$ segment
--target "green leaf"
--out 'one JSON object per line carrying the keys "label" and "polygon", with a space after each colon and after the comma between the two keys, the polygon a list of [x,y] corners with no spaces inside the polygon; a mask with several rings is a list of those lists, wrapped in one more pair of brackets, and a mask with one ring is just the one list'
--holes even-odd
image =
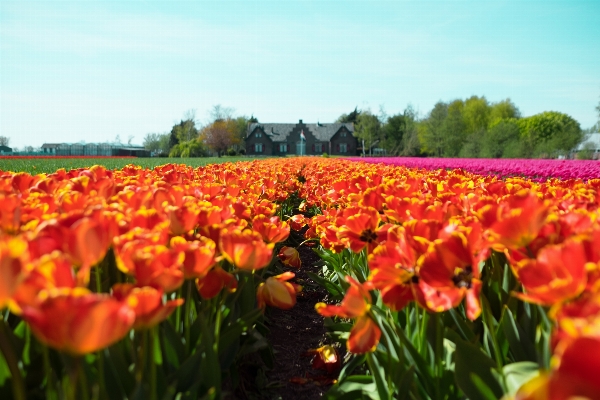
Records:
{"label": "green leaf", "polygon": [[341,286],[337,285],[326,279],[321,277],[318,275],[310,272],[306,272],[309,277],[320,285],[328,291],[331,296],[335,299],[340,299],[344,297],[344,292]]}
{"label": "green leaf", "polygon": [[434,393],[434,387],[435,385],[432,376],[432,371],[429,369],[425,360],[410,341],[407,338],[403,331],[399,331],[399,336],[404,346],[405,351],[409,360],[408,362],[412,361],[416,369],[417,373],[421,379],[425,390],[430,395]]}
{"label": "green leaf", "polygon": [[10,370],[7,364],[3,354],[0,351],[0,387],[4,386],[5,381],[11,378],[11,375]]}
{"label": "green leaf", "polygon": [[377,396],[376,386],[372,376],[366,375],[353,375],[344,380],[339,382],[330,388],[330,390],[321,398],[324,400],[339,400],[341,399],[346,400],[363,399],[365,395],[372,399],[379,399],[379,397],[372,397],[373,395]]}
{"label": "green leaf", "polygon": [[459,314],[457,310],[453,308],[448,311],[450,315],[454,321],[460,333],[465,340],[469,342],[474,342],[475,335],[463,317]]}
{"label": "green leaf", "polygon": [[462,340],[456,334],[449,337],[456,345],[456,349],[454,354],[455,370],[455,376],[456,382],[459,387],[469,399],[487,399],[487,387],[496,398],[501,398],[503,394],[502,387],[495,377],[492,371],[496,366],[495,362],[481,351],[480,347]]}
{"label": "green leaf", "polygon": [[180,335],[177,333],[169,320],[165,320],[160,325],[160,336],[162,340],[162,347],[164,351],[164,355],[167,362],[171,364],[173,368],[177,369],[184,358],[186,353]]}
{"label": "green leaf", "polygon": [[508,342],[510,349],[515,361],[536,361],[537,358],[534,346],[529,340],[523,329],[518,324],[515,320],[513,315],[509,308],[505,306],[504,310],[504,314],[501,320],[501,327]]}
{"label": "green leaf", "polygon": [[509,395],[514,395],[521,386],[525,383],[538,376],[540,372],[539,364],[529,361],[524,361],[508,364],[503,367],[503,371],[506,378],[507,387]]}
{"label": "green leaf", "polygon": [[367,361],[371,374],[374,378],[376,386],[377,391],[380,399],[391,399],[391,395],[387,383],[385,374],[386,372],[379,362],[378,358],[372,353],[368,353],[367,356]]}
{"label": "green leaf", "polygon": [[352,355],[350,361],[344,365],[340,373],[338,380],[341,381],[349,377],[349,373],[350,374],[358,367],[366,362],[366,356],[363,354],[359,355]]}

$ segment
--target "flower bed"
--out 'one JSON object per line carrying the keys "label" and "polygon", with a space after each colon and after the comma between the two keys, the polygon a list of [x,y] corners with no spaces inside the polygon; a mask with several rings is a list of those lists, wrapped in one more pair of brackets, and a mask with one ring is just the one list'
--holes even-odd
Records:
{"label": "flower bed", "polygon": [[364,158],[355,157],[348,159],[373,163],[382,163],[410,168],[422,168],[430,170],[439,169],[455,169],[459,168],[473,173],[485,175],[494,175],[502,178],[514,176],[526,177],[539,182],[554,178],[564,179],[591,179],[600,178],[600,161],[587,160],[505,159],[487,159],[441,158],[393,157]]}
{"label": "flower bed", "polygon": [[[474,174],[463,170],[426,170],[332,159],[298,158],[231,163],[194,168],[173,164],[147,169],[131,165],[114,171],[97,166],[47,174],[4,173],[0,179],[0,304],[5,316],[0,322],[0,398],[173,398],[177,396],[221,398],[224,388],[239,385],[239,366],[245,355],[255,352],[268,364],[270,356],[263,314],[264,307],[279,307],[293,314],[299,287],[292,272],[302,267],[295,248],[301,246],[289,229],[300,232],[322,259],[322,274],[308,274],[329,292],[330,304],[316,303],[316,311],[325,317],[332,341],[312,351],[315,367],[338,380],[324,398],[499,398],[505,395],[526,399],[543,390],[559,397],[596,396],[600,391],[594,371],[600,370],[600,222],[600,179],[553,179],[545,182]],[[342,366],[337,346],[345,345],[349,353]]]}

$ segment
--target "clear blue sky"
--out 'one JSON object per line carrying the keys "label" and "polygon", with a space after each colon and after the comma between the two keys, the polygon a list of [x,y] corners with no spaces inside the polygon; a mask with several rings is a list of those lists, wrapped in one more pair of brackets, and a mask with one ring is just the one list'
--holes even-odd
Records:
{"label": "clear blue sky", "polygon": [[0,0],[0,135],[10,137],[12,147],[39,146],[46,142],[98,142],[134,136],[133,143],[141,143],[148,132],[166,132],[192,108],[200,121],[207,121],[209,109],[216,104],[233,107],[238,115],[254,115],[262,122],[332,122],[343,113],[368,108],[377,113],[381,104],[389,115],[402,111],[410,103],[424,116],[438,102],[479,95],[494,103],[509,97],[526,116],[550,110],[568,113],[586,129],[597,122],[595,108],[600,98],[600,1],[341,1],[113,1],[91,2]]}

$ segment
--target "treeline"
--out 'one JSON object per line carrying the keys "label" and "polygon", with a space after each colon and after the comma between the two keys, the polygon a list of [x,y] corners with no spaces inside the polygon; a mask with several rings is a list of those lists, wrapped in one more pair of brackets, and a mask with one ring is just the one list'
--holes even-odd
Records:
{"label": "treeline", "polygon": [[554,158],[566,155],[583,140],[584,134],[578,122],[568,115],[560,112],[550,111],[524,118],[515,104],[509,99],[492,104],[484,97],[473,96],[465,100],[459,99],[448,102],[438,102],[431,111],[421,119],[410,105],[403,112],[388,117],[382,109],[378,116],[367,110],[363,111],[355,110],[338,118],[338,122],[353,122],[355,126],[355,135],[363,142],[366,155],[383,152],[388,155],[484,158]]}
{"label": "treeline", "polygon": [[175,124],[169,133],[148,133],[144,139],[144,147],[151,151],[154,155],[168,157],[204,157],[214,155],[220,156],[225,155],[242,155],[246,153],[244,143],[248,122],[258,122],[255,117],[235,116],[232,108],[215,105],[210,111],[209,121],[203,125],[197,121],[194,111],[188,111],[179,123]]}
{"label": "treeline", "polygon": [[[336,122],[354,123],[355,131],[365,155],[383,154],[387,155],[482,158],[555,158],[568,155],[584,138],[585,134],[576,120],[564,113],[549,111],[523,118],[517,106],[509,98],[492,104],[484,97],[473,96],[464,100],[458,99],[447,102],[439,101],[423,118],[411,105],[399,113],[388,116],[382,107],[377,115],[369,110],[354,110],[339,117]],[[199,124],[193,111],[188,111],[181,120],[167,133],[149,133],[144,140],[144,146],[156,155],[175,157],[195,157],[245,154],[245,139],[249,122],[259,122],[254,116],[236,116],[232,108],[216,105],[209,111],[209,120],[204,124]],[[600,127],[600,102],[597,107],[599,123],[587,131],[597,131]]]}

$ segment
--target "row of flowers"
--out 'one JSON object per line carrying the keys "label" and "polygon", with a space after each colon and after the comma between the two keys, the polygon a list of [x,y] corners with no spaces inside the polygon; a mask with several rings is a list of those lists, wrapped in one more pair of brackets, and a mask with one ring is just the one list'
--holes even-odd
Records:
{"label": "row of flowers", "polygon": [[[517,361],[535,361],[534,370],[550,368],[520,390],[518,398],[567,398],[571,396],[598,398],[600,387],[594,372],[600,369],[600,252],[600,179],[535,182],[522,178],[499,179],[458,170],[415,170],[382,164],[350,163],[339,162],[334,164],[310,164],[304,171],[306,182],[301,192],[306,208],[317,207],[323,212],[303,221],[310,227],[305,234],[307,238],[318,238],[326,251],[325,259],[338,254],[338,261],[330,261],[331,281],[345,294],[339,305],[316,304],[316,309],[322,316],[354,319],[354,324],[348,334],[337,333],[346,340],[350,353],[368,355],[367,360],[379,351],[379,365],[390,365],[390,336],[381,344],[382,335],[390,335],[388,323],[406,331],[417,328],[408,322],[398,323],[398,314],[412,319],[415,310],[424,310],[433,315],[459,312],[466,321],[482,322],[495,336],[504,322],[517,325],[522,341],[527,341],[525,333],[535,321],[523,314],[523,304],[536,305],[549,323],[533,327],[539,331],[530,339],[532,348],[549,334],[548,347],[526,357],[519,356],[520,346],[507,340],[505,347],[498,338],[481,339],[480,348],[503,376],[496,391],[494,380],[481,384],[497,396],[516,391],[507,386],[503,368]],[[395,397],[399,388],[390,386],[389,366],[377,395],[381,397]],[[443,380],[443,369],[451,369],[450,363],[438,360],[443,365],[440,371],[429,372]],[[539,354],[550,349],[553,355],[551,364]],[[431,355],[432,360],[444,356],[438,347]],[[475,335],[463,332],[463,339],[472,343]],[[470,386],[457,380],[461,389],[468,394]],[[436,397],[435,387],[430,387],[430,397]],[[369,364],[373,377],[379,373]],[[474,397],[487,391],[470,392]],[[513,313],[517,322],[507,320]],[[390,317],[387,323],[379,314]],[[481,366],[474,365],[475,375]],[[441,329],[448,329],[447,321]]]}
{"label": "row of flowers", "polygon": [[[202,362],[194,355],[225,357],[225,352],[265,339],[253,328],[266,304],[291,308],[301,287],[288,282],[295,274],[278,267],[275,272],[261,270],[280,259],[293,269],[300,266],[296,251],[276,244],[287,240],[290,233],[289,224],[282,220],[284,204],[299,188],[300,163],[255,162],[215,165],[195,169],[182,165],[167,165],[150,170],[131,165],[120,170],[110,171],[101,166],[32,176],[26,173],[6,173],[0,177],[0,308],[9,310],[2,350],[10,351],[10,342],[26,341],[28,336],[16,333],[28,328],[41,343],[51,348],[39,352],[47,362],[45,380],[38,383],[52,397],[61,392],[65,379],[72,388],[88,373],[94,374],[99,391],[105,386],[106,365],[117,362],[114,355],[101,351],[125,342],[136,357],[125,362],[124,369],[136,369],[134,388],[118,376],[120,391],[104,394],[107,398],[129,396],[133,391],[146,390],[153,399],[171,390],[186,393],[196,382],[183,387],[177,369],[187,362]],[[28,353],[5,357],[12,374],[12,396],[20,399],[32,396],[33,389],[25,387],[19,375],[36,375],[11,359],[35,357]],[[196,390],[201,395],[220,392],[221,370],[236,360],[235,352],[227,362],[215,358],[213,369],[220,375]],[[95,363],[70,362],[53,372],[49,365],[56,350],[78,361],[86,354],[97,354]],[[147,361],[148,342],[163,343],[151,352],[162,351],[167,358],[170,350],[181,353],[165,367],[159,359]],[[156,373],[173,382],[174,387],[156,387]],[[87,393],[87,389],[62,394],[67,397],[78,398]],[[69,372],[68,365],[78,365],[79,370]]]}
{"label": "row of flowers", "polygon": [[449,158],[385,157],[379,158],[353,158],[356,160],[402,166],[410,168],[422,168],[430,170],[441,169],[463,169],[470,172],[483,175],[494,175],[501,178],[515,176],[526,177],[538,182],[542,182],[552,178],[567,179],[592,179],[600,177],[600,162],[588,160],[565,160],[543,159],[471,159]]}

